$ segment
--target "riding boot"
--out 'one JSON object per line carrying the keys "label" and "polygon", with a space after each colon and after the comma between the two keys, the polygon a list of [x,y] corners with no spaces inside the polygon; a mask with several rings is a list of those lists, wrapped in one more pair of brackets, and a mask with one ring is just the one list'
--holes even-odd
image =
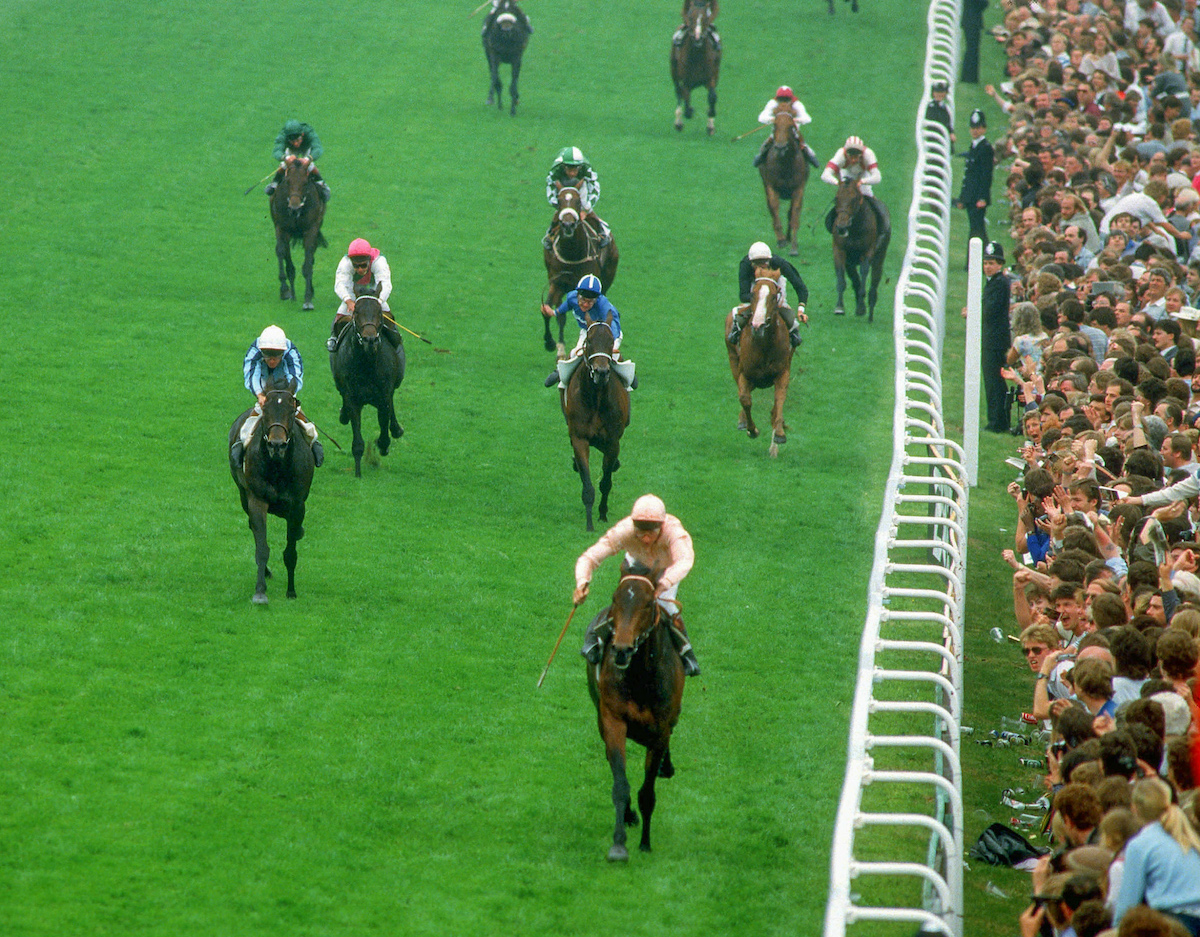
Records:
{"label": "riding boot", "polygon": [[283,169],[277,171],[273,179],[265,188],[265,193],[268,197],[271,196],[278,186],[283,177]]}
{"label": "riding boot", "polygon": [[560,377],[557,369],[555,369],[547,376],[544,382],[544,386],[548,388],[556,386],[560,382]]}
{"label": "riding boot", "polygon": [[597,665],[603,660],[604,646],[612,634],[612,623],[610,617],[601,618],[601,615],[596,615],[589,623],[585,632],[584,642],[580,652],[590,664]]}
{"label": "riding boot", "polygon": [[805,158],[810,165],[815,168],[820,168],[820,163],[813,149],[808,145],[804,143],[803,147]]}
{"label": "riding boot", "polygon": [[552,250],[553,246],[554,226],[551,224],[542,240],[542,245],[545,250]]}
{"label": "riding boot", "polygon": [[338,346],[341,334],[344,330],[344,325],[335,320],[331,330],[331,335],[326,344],[329,352],[335,352]]}
{"label": "riding boot", "polygon": [[241,470],[244,456],[244,446],[240,440],[236,440],[230,448],[229,456],[231,468],[236,472]]}
{"label": "riding boot", "polygon": [[324,451],[320,442],[315,440],[311,445],[314,458],[315,467],[321,467],[324,461]]}
{"label": "riding boot", "polygon": [[757,167],[762,165],[766,158],[767,153],[772,142],[772,137],[768,136],[763,142],[758,153],[755,157],[752,166]]}
{"label": "riding boot", "polygon": [[700,675],[701,670],[687,635],[681,615],[677,613],[671,618],[670,629],[672,641],[681,657],[684,665],[685,675],[689,677]]}
{"label": "riding boot", "polygon": [[745,324],[745,319],[740,315],[734,314],[732,325],[726,340],[728,344],[735,345],[737,344],[741,332]]}
{"label": "riding boot", "polygon": [[327,204],[331,197],[331,190],[327,183],[322,178],[316,181],[323,199]]}
{"label": "riding boot", "polygon": [[593,215],[599,228],[599,239],[597,243],[601,248],[611,244],[612,240],[611,233],[606,223],[599,218]]}
{"label": "riding boot", "polygon": [[799,328],[800,324],[798,319],[792,323],[789,329],[789,336],[792,348],[797,348],[803,343],[803,339],[800,333]]}

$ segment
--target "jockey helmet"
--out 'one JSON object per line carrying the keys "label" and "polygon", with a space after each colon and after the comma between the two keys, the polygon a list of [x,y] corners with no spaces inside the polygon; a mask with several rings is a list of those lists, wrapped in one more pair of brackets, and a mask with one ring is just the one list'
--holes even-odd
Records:
{"label": "jockey helmet", "polygon": [[792,89],[788,86],[784,85],[785,86],[780,86],[775,95],[775,100],[785,100],[794,101],[796,97]]}
{"label": "jockey helmet", "polygon": [[849,136],[844,145],[844,150],[849,150],[853,149],[861,152],[865,150],[865,145],[862,139],[856,136]]}
{"label": "jockey helmet", "polygon": [[580,149],[572,146],[562,148],[554,160],[554,167],[562,165],[584,167],[588,165],[588,161]]}
{"label": "jockey helmet", "polygon": [[347,255],[351,257],[358,257],[363,256],[371,258],[372,261],[379,256],[380,251],[371,247],[368,241],[363,238],[356,238],[350,244],[347,250]]}
{"label": "jockey helmet", "polygon": [[772,255],[772,251],[765,242],[758,241],[753,243],[749,249],[748,253],[748,257],[751,261],[760,260],[769,260]]}
{"label": "jockey helmet", "polygon": [[577,291],[587,296],[598,296],[602,291],[602,286],[599,278],[594,275],[588,274],[581,278],[576,287]]}
{"label": "jockey helmet", "polygon": [[260,351],[286,351],[288,344],[288,340],[283,330],[275,325],[270,325],[264,329],[256,342]]}
{"label": "jockey helmet", "polygon": [[631,512],[631,519],[636,522],[663,523],[666,518],[665,506],[662,500],[653,494],[646,494],[636,499]]}
{"label": "jockey helmet", "polygon": [[289,119],[285,124],[283,130],[284,135],[289,139],[301,136],[305,133],[305,125],[301,121],[294,119]]}

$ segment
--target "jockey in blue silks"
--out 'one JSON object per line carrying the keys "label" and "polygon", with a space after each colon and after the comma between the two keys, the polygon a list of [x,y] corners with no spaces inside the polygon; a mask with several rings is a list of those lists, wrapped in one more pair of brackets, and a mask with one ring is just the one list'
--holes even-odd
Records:
{"label": "jockey in blue silks", "polygon": [[542,307],[544,315],[561,315],[571,311],[581,331],[576,344],[569,357],[546,379],[545,386],[552,386],[556,383],[565,388],[568,379],[578,365],[589,326],[588,319],[595,323],[605,323],[611,314],[611,321],[608,325],[614,336],[614,369],[628,388],[636,385],[631,362],[617,362],[619,348],[623,337],[618,309],[603,295],[600,280],[595,275],[588,274],[581,278],[575,289],[566,294],[557,310],[544,303]]}

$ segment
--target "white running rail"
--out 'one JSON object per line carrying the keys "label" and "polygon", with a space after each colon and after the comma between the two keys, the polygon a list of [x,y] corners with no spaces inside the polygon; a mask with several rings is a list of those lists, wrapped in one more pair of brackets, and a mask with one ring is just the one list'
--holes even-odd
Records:
{"label": "white running rail", "polygon": [[[959,0],[932,0],[928,16],[925,86],[916,121],[917,158],[904,261],[895,294],[894,333],[896,363],[893,455],[875,547],[850,728],[846,774],[832,842],[824,937],[852,934],[911,933],[914,923],[929,933],[962,937],[963,810],[959,731],[962,705],[962,652],[968,492],[962,447],[945,437],[941,369],[952,194],[951,153],[945,128],[923,120],[930,82],[945,79],[953,89],[959,50]],[[859,922],[896,922],[887,929],[876,923],[853,927]]]}

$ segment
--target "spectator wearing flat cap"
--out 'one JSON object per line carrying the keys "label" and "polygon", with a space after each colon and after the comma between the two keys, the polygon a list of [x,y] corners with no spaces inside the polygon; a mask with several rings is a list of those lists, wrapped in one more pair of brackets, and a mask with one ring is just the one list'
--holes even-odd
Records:
{"label": "spectator wearing flat cap", "polygon": [[992,144],[986,139],[987,125],[986,118],[982,110],[976,108],[970,116],[969,129],[972,139],[970,148],[962,156],[967,160],[957,205],[966,210],[969,224],[969,238],[978,237],[986,243],[987,239],[986,211],[990,202],[995,158]]}

